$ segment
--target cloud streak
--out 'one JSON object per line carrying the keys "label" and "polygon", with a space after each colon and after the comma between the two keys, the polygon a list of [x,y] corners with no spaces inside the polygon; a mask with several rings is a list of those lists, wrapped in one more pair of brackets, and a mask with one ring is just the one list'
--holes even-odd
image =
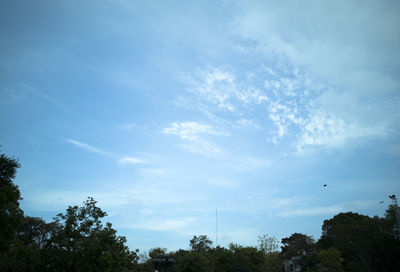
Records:
{"label": "cloud streak", "polygon": [[132,165],[139,164],[144,162],[143,160],[135,157],[124,157],[120,159],[119,158],[119,163],[123,165]]}
{"label": "cloud streak", "polygon": [[111,157],[115,157],[115,155],[111,153],[101,149],[93,146],[76,140],[70,139],[66,139],[66,143],[67,142],[75,146],[83,149],[90,152],[99,154],[104,156]]}
{"label": "cloud streak", "polygon": [[86,143],[79,141],[71,139],[66,139],[66,142],[71,144],[77,147],[92,153],[95,153],[103,156],[112,158],[117,160],[119,164],[124,165],[133,165],[140,164],[145,162],[144,160],[136,157],[129,156],[121,157],[115,154],[102,149],[98,148]]}

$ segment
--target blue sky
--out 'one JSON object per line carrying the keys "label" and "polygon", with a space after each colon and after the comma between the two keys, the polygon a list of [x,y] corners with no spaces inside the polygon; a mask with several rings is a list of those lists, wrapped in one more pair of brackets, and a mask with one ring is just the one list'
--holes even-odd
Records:
{"label": "blue sky", "polygon": [[382,216],[389,203],[388,194],[400,194],[400,68],[399,3],[394,1],[144,1],[3,1],[0,11],[0,143],[2,152],[17,157],[22,165],[16,180],[23,194],[22,207],[27,215],[42,217],[49,220],[70,205],[80,204],[89,196],[94,196],[120,235],[126,235],[130,249],[146,250],[160,245],[171,250],[188,248],[191,236],[205,234],[215,241],[215,211],[218,207],[218,241],[223,247],[231,242],[255,246],[258,235],[269,234],[280,239],[298,231],[319,238],[323,221],[340,212],[350,211]]}

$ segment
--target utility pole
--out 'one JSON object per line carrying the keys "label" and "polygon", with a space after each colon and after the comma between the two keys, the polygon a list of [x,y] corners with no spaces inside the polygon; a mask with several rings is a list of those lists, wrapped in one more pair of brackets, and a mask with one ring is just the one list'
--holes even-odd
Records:
{"label": "utility pole", "polygon": [[393,208],[396,222],[396,226],[394,228],[395,237],[398,239],[400,239],[400,213],[397,200],[395,195],[391,195],[388,197],[392,200],[393,204],[392,206]]}

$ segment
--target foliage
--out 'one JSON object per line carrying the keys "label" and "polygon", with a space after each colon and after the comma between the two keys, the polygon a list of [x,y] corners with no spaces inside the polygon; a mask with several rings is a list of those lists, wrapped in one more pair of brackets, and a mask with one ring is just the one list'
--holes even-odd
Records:
{"label": "foliage", "polygon": [[263,267],[263,271],[272,272],[281,272],[282,270],[283,258],[282,254],[279,253],[281,252],[272,252],[267,254],[266,254]]}
{"label": "foliage", "polygon": [[341,213],[323,223],[321,237],[316,244],[312,237],[299,233],[295,233],[281,240],[283,250],[278,253],[278,243],[276,239],[265,234],[258,237],[258,247],[250,247],[231,243],[228,248],[218,246],[212,248],[212,242],[206,235],[194,236],[190,241],[190,250],[179,250],[167,253],[167,249],[161,247],[150,249],[148,258],[139,264],[137,252],[131,252],[126,245],[126,238],[118,235],[110,223],[102,223],[106,213],[96,206],[97,202],[89,197],[82,207],[69,206],[64,213],[58,214],[51,223],[47,223],[40,218],[25,216],[19,206],[21,198],[19,189],[13,182],[17,170],[20,166],[16,160],[0,154],[0,271],[130,271],[153,272],[155,267],[153,262],[171,258],[175,261],[173,266],[162,265],[161,271],[192,272],[208,271],[213,272],[247,272],[260,271],[275,272],[282,271],[283,261],[296,257],[303,271],[325,272],[342,271],[356,272],[361,271],[400,271],[400,241],[396,239],[393,230],[396,223],[393,205],[389,206],[384,218],[366,216],[354,213]]}
{"label": "foliage", "polygon": [[190,241],[190,246],[192,251],[197,251],[199,252],[206,251],[210,250],[213,243],[207,236],[208,235],[202,235],[198,236],[194,236]]}
{"label": "foliage", "polygon": [[150,258],[151,259],[155,259],[159,257],[161,255],[165,255],[167,250],[166,248],[156,247],[157,248],[153,248],[149,250],[149,254],[148,254]]}
{"label": "foliage", "polygon": [[0,158],[0,254],[4,254],[4,251],[8,250],[10,246],[15,238],[15,230],[21,225],[23,218],[23,213],[19,206],[19,200],[21,200],[21,196],[18,187],[12,182],[15,177],[16,171],[20,166],[17,160],[10,158],[1,153]]}
{"label": "foliage", "polygon": [[277,252],[279,247],[278,245],[278,241],[275,237],[271,237],[266,234],[263,235],[258,237],[258,247],[260,251],[264,252],[264,254],[268,254],[270,253]]}
{"label": "foliage", "polygon": [[231,243],[228,248],[233,252],[233,265],[236,269],[233,271],[249,272],[262,271],[262,266],[264,262],[264,254],[255,247],[243,247],[243,246]]}
{"label": "foliage", "polygon": [[223,247],[217,246],[209,251],[210,261],[211,259],[212,265],[212,271],[218,271],[225,272],[234,271],[234,255],[232,251]]}
{"label": "foliage", "polygon": [[315,242],[313,238],[309,236],[299,233],[295,233],[287,238],[283,238],[281,242],[283,246],[282,247],[282,253],[285,259],[290,259],[294,257],[300,258],[298,262],[303,269],[309,268],[313,269],[316,264],[316,256],[317,250]]}
{"label": "foliage", "polygon": [[177,271],[186,272],[207,272],[211,271],[211,263],[207,256],[201,252],[197,251],[191,251],[182,258],[177,264]]}
{"label": "foliage", "polygon": [[96,206],[96,201],[92,198],[88,198],[83,207],[73,206],[68,207],[65,214],[58,214],[53,222],[47,223],[39,218],[24,216],[18,204],[21,198],[19,189],[13,182],[19,164],[16,160],[1,154],[0,159],[0,271],[126,271],[135,269],[137,257],[135,252],[131,252],[125,244],[127,238],[116,235],[116,231],[112,227],[111,222],[103,226],[101,220],[107,214]]}
{"label": "foliage", "polygon": [[290,237],[282,239],[282,254],[287,258],[289,258],[297,256],[305,256],[310,254],[314,252],[315,250],[315,243],[313,238],[309,236],[299,233],[295,233],[290,236]]}
{"label": "foliage", "polygon": [[127,239],[122,236],[117,236],[115,231],[112,227],[111,223],[106,223],[106,227],[103,227],[101,220],[107,214],[96,206],[96,201],[90,197],[84,203],[84,207],[72,206],[68,207],[65,214],[58,214],[55,219],[55,223],[58,228],[51,239],[51,249],[56,253],[53,262],[51,262],[51,269],[60,270],[67,267],[71,271],[126,271],[134,266],[137,260],[137,256],[135,252],[131,252],[125,244]]}
{"label": "foliage", "polygon": [[342,266],[343,259],[339,250],[333,247],[331,247],[326,250],[321,250],[318,252],[317,259],[318,264],[317,267],[317,271],[320,272],[339,272],[344,271],[343,264]]}
{"label": "foliage", "polygon": [[400,262],[397,257],[400,255],[400,245],[399,241],[395,239],[385,220],[377,217],[371,218],[367,216],[349,212],[347,213],[340,213],[329,220],[325,220],[322,227],[323,232],[319,242],[320,248],[327,249],[330,247],[335,247],[342,253],[344,260],[343,264],[346,271],[400,271]]}

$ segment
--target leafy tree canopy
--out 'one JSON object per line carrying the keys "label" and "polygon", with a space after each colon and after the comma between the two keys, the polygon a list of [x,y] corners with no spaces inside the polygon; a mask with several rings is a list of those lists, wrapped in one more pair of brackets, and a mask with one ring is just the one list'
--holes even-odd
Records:
{"label": "leafy tree canopy", "polygon": [[13,239],[15,239],[14,235],[16,230],[22,222],[23,218],[23,213],[19,206],[19,200],[21,200],[20,192],[17,186],[13,182],[17,170],[20,166],[17,160],[9,157],[1,153],[0,158],[0,255],[1,252],[9,249],[9,245],[11,245]]}
{"label": "leafy tree canopy", "polygon": [[200,252],[204,251],[208,251],[210,250],[213,243],[207,236],[208,235],[201,235],[199,236],[194,236],[190,241],[190,246],[192,251],[196,251]]}
{"label": "leafy tree canopy", "polygon": [[400,245],[399,241],[395,239],[391,230],[385,220],[377,217],[371,218],[367,216],[349,212],[347,213],[340,213],[329,220],[325,220],[322,227],[322,235],[319,242],[319,246],[323,249],[327,249],[331,247],[335,247],[341,252],[344,257],[344,267],[346,271],[400,271],[400,263],[396,256],[400,256]]}

